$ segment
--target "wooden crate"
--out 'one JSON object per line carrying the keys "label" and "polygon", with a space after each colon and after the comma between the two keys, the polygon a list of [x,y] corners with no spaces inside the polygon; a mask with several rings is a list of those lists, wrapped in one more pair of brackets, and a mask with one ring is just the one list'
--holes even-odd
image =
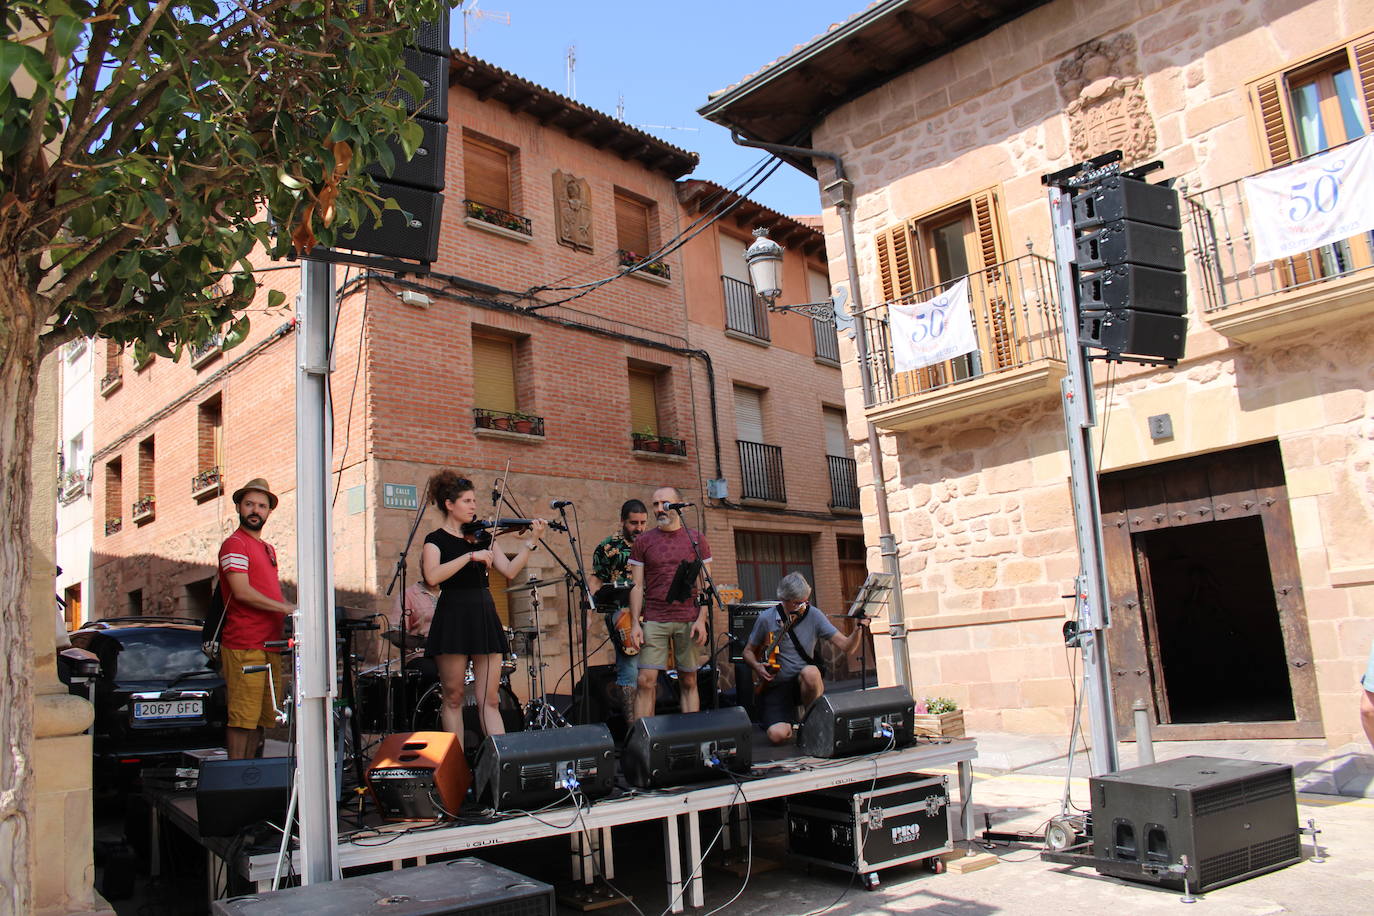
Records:
{"label": "wooden crate", "polygon": [[963,710],[956,710],[951,712],[939,714],[916,714],[914,718],[914,733],[919,736],[960,738],[965,736]]}

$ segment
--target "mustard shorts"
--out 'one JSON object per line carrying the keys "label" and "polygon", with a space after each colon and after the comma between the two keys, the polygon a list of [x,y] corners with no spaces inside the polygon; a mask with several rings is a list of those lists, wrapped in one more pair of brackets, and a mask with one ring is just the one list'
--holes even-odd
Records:
{"label": "mustard shorts", "polygon": [[242,673],[243,665],[271,665],[270,676],[274,684],[278,703],[283,702],[282,666],[280,653],[257,649],[237,649],[221,648],[222,671],[226,682],[228,709],[228,727],[245,729],[270,728],[276,726],[276,712],[272,704],[272,690],[269,686],[269,672]]}
{"label": "mustard shorts", "polygon": [[678,672],[695,672],[700,664],[700,647],[691,637],[692,621],[671,622],[646,621],[642,622],[645,643],[637,657],[639,668],[666,670],[668,666],[670,650]]}

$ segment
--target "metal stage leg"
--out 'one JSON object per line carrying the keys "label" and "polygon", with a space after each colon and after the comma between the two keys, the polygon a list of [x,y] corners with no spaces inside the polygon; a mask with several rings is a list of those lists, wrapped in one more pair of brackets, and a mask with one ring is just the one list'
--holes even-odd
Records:
{"label": "metal stage leg", "polygon": [[702,908],[704,901],[704,872],[705,864],[702,860],[699,813],[694,810],[681,816],[686,820],[688,845],[686,866],[690,877],[689,881],[688,904],[695,908]]}
{"label": "metal stage leg", "polygon": [[971,804],[974,779],[971,761],[967,760],[960,760],[957,765],[960,797],[961,827],[965,842],[971,846],[974,836],[973,810]]}
{"label": "metal stage leg", "polygon": [[666,869],[668,877],[668,892],[670,900],[670,912],[681,913],[684,909],[682,898],[682,858],[677,815],[670,815],[664,818]]}
{"label": "metal stage leg", "polygon": [[150,823],[149,827],[150,847],[149,870],[150,877],[157,878],[161,873],[160,836],[161,832],[161,819],[156,805],[150,801],[149,806]]}

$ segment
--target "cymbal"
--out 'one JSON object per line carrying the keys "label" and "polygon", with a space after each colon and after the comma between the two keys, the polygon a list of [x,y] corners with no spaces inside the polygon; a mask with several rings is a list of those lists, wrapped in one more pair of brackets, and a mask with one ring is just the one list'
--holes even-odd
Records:
{"label": "cymbal", "polygon": [[381,634],[383,638],[394,646],[408,650],[423,648],[426,641],[426,637],[416,634],[403,633],[399,628],[392,627]]}
{"label": "cymbal", "polygon": [[531,580],[508,587],[503,590],[507,593],[509,593],[540,588],[549,586],[562,584],[563,579],[559,576],[558,578],[538,579]]}

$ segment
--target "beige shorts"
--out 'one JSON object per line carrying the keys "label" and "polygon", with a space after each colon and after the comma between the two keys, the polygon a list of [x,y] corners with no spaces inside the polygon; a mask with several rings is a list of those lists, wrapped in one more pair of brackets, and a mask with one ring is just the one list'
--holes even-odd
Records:
{"label": "beige shorts", "polygon": [[276,726],[276,711],[272,704],[272,690],[269,686],[268,672],[243,674],[242,666],[267,664],[271,666],[271,677],[274,682],[278,703],[283,702],[281,653],[258,649],[237,649],[221,648],[222,669],[226,684],[229,727],[245,729],[270,728]]}
{"label": "beige shorts", "polygon": [[663,670],[668,667],[670,649],[677,671],[682,672],[695,672],[700,664],[700,647],[691,637],[692,621],[671,622],[646,621],[642,622],[645,643],[637,657],[638,667]]}

